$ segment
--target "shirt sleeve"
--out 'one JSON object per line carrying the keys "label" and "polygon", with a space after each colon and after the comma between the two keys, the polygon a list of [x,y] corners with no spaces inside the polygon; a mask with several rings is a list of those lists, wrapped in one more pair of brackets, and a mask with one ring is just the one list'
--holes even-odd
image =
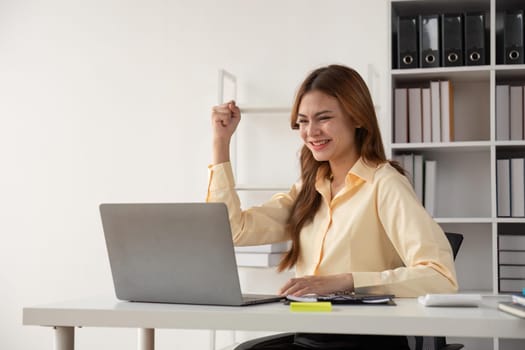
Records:
{"label": "shirt sleeve", "polygon": [[231,166],[229,162],[209,166],[209,173],[208,190],[206,200],[208,202],[221,202],[225,203],[228,209],[230,223],[232,230],[234,244],[239,246],[248,245],[258,245],[285,241],[290,239],[285,229],[289,214],[297,193],[296,185],[292,186],[291,190],[287,193],[279,193],[275,195],[268,201],[262,205],[253,207],[246,210],[242,210],[240,200],[235,188],[235,183]]}
{"label": "shirt sleeve", "polygon": [[451,293],[456,292],[458,288],[452,252],[450,245],[443,231],[428,213],[420,203],[406,177],[396,173],[382,179],[377,188],[377,214],[386,234],[403,262],[404,266],[395,269],[378,272],[353,272],[355,291],[366,293],[390,293],[400,297],[413,297],[430,293]]}

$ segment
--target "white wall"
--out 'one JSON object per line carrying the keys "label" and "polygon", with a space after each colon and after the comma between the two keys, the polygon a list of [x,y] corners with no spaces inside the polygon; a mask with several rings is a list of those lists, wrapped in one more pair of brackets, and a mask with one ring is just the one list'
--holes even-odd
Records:
{"label": "white wall", "polygon": [[[368,64],[373,64],[382,76],[384,90],[388,57],[386,0],[360,1],[338,0],[243,0],[202,1],[186,0],[47,0],[0,0],[0,231],[2,246],[0,257],[0,348],[5,349],[44,349],[52,347],[52,331],[46,328],[22,327],[22,307],[72,298],[113,293],[112,284],[97,207],[100,202],[129,201],[200,201],[204,198],[210,150],[209,109],[216,103],[217,69],[222,67],[236,73],[240,80],[239,103],[290,105],[296,88],[308,71],[320,65],[336,62],[353,66],[366,77]],[[76,332],[79,349],[134,348],[135,332],[130,330],[81,329]],[[163,348],[191,349],[207,347],[207,336],[203,331],[161,331],[158,339]]]}

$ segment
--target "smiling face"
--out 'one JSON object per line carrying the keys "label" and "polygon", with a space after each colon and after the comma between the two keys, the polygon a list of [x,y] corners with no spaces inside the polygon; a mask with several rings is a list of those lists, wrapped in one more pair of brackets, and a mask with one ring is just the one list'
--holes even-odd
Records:
{"label": "smiling face", "polygon": [[317,90],[312,90],[303,96],[299,105],[297,120],[296,121],[299,127],[300,135],[304,143],[310,150],[317,161],[328,161],[332,168],[334,165],[353,164],[358,157],[357,150],[355,144],[355,134],[356,128],[342,110],[340,105],[337,99]]}

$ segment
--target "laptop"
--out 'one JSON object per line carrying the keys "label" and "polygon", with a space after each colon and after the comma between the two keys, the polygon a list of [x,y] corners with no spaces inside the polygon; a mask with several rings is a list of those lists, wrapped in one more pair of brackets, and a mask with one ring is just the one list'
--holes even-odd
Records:
{"label": "laptop", "polygon": [[281,295],[243,295],[241,291],[227,209],[225,203],[132,203],[123,204],[109,203],[100,205],[101,217],[116,295],[118,299],[128,301],[238,306],[281,301]]}

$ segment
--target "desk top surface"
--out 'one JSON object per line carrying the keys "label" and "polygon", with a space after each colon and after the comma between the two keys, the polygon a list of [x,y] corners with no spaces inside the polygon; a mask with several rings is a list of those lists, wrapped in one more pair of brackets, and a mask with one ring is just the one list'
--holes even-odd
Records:
{"label": "desk top surface", "polygon": [[126,302],[117,300],[113,297],[96,297],[23,308],[23,325],[62,326],[156,328],[240,330],[320,332],[328,333],[436,335],[482,337],[525,338],[525,320],[503,312],[497,309],[497,303],[501,298],[494,296],[484,296],[481,307],[425,307],[419,304],[416,299],[406,298],[396,298],[397,306],[373,305],[334,305],[331,312],[291,312],[288,306],[278,303],[239,307]]}

